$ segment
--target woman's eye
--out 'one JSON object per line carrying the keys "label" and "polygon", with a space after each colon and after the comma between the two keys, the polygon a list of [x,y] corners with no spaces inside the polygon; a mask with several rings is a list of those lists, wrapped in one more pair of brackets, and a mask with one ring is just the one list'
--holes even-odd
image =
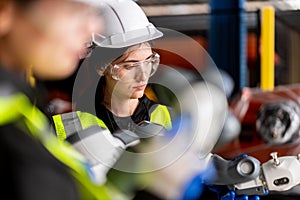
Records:
{"label": "woman's eye", "polygon": [[124,65],[123,67],[128,70],[130,70],[134,68],[136,66],[133,64],[126,64],[128,65]]}

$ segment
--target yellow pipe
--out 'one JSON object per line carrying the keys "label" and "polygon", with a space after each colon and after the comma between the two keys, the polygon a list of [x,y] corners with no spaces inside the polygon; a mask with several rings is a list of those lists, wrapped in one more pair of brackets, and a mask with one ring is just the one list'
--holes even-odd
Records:
{"label": "yellow pipe", "polygon": [[275,40],[275,15],[274,8],[271,6],[267,6],[263,8],[262,9],[262,13],[261,34],[261,85],[261,89],[264,90],[273,90],[274,88],[274,74],[275,68],[274,70],[275,65],[274,60],[274,54],[275,48],[274,44]]}

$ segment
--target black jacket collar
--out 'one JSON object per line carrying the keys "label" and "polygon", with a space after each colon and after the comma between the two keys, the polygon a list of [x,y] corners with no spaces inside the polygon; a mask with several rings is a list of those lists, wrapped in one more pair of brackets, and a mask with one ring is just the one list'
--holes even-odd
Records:
{"label": "black jacket collar", "polygon": [[5,70],[5,69],[0,66],[0,98],[7,95],[12,95],[18,93],[22,93],[26,96],[28,97],[32,104],[36,106],[41,110],[49,117],[50,117],[47,110],[47,95],[46,90],[42,84],[40,83],[42,82],[37,82],[36,86],[37,87],[33,88],[26,82],[25,77],[21,77],[12,71]]}

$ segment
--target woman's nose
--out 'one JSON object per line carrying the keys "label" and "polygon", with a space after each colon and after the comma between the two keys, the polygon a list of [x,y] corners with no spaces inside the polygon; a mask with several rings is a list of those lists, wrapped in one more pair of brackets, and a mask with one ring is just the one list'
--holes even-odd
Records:
{"label": "woman's nose", "polygon": [[137,81],[140,82],[147,80],[148,76],[145,72],[142,72],[138,74],[136,78]]}
{"label": "woman's nose", "polygon": [[137,66],[135,79],[139,82],[147,80],[148,76],[149,76],[147,72],[147,71],[144,66],[139,66],[138,68]]}

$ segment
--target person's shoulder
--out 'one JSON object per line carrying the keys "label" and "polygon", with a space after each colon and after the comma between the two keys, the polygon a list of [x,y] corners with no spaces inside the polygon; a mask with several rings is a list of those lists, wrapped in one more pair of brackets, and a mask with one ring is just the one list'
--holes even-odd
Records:
{"label": "person's shoulder", "polygon": [[8,97],[11,96],[22,93],[23,94],[29,97],[33,96],[34,93],[33,90],[26,81],[21,79],[18,75],[15,74],[5,70],[0,67],[0,98]]}
{"label": "person's shoulder", "polygon": [[18,92],[18,88],[16,86],[16,81],[14,76],[9,74],[9,73],[4,70],[3,71],[0,67],[0,97],[3,97],[10,96]]}
{"label": "person's shoulder", "polygon": [[34,107],[33,98],[29,97],[30,89],[31,88],[27,89],[25,84],[13,74],[0,68],[0,125],[10,124],[11,123],[16,120],[27,111],[30,111]]}

